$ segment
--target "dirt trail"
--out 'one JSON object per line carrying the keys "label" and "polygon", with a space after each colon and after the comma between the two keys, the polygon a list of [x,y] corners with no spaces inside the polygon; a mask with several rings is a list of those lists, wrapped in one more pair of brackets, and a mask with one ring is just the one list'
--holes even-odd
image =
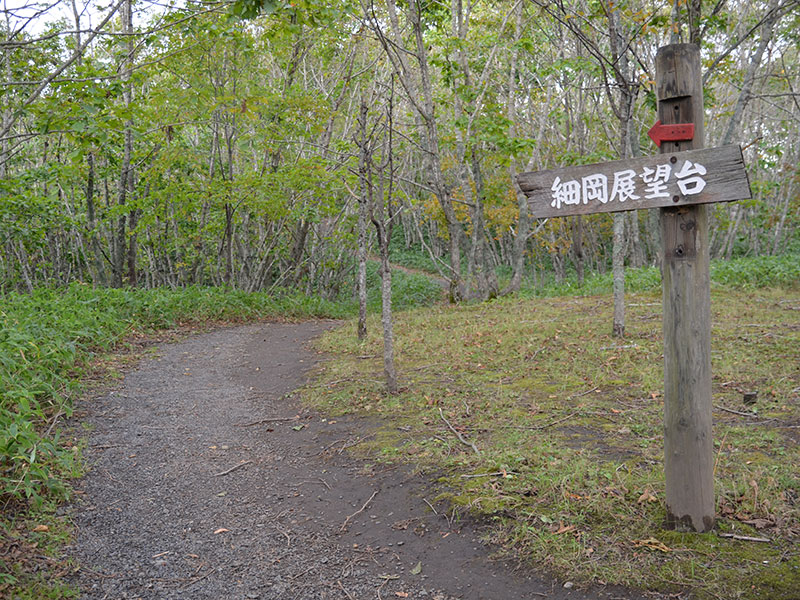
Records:
{"label": "dirt trail", "polygon": [[426,483],[400,469],[368,468],[337,451],[370,432],[368,423],[355,420],[324,421],[321,415],[303,413],[289,394],[304,382],[307,372],[320,359],[306,344],[333,324],[327,321],[296,324],[260,324],[220,330],[163,346],[156,357],[144,359],[119,388],[81,407],[91,428],[87,452],[91,470],[83,481],[79,502],[72,508],[78,536],[70,551],[82,567],[73,576],[86,599],[331,599],[354,600],[410,598],[427,600],[644,598],[634,593],[610,589],[566,589],[558,582],[513,572],[506,565],[492,562],[473,528],[434,513],[425,501]]}

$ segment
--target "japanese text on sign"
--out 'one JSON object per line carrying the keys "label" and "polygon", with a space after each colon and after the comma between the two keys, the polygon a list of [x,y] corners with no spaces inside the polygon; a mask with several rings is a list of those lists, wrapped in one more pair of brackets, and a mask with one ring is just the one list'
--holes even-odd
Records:
{"label": "japanese text on sign", "polygon": [[560,177],[556,176],[551,187],[552,194],[551,207],[558,209],[563,205],[574,205],[598,202],[604,205],[610,202],[624,203],[629,200],[668,198],[676,194],[675,186],[682,195],[689,196],[701,193],[706,186],[706,182],[703,178],[707,171],[703,165],[686,159],[674,172],[670,163],[655,165],[655,168],[646,167],[638,174],[632,169],[616,171],[610,177],[601,173],[590,174],[577,179],[562,181]]}

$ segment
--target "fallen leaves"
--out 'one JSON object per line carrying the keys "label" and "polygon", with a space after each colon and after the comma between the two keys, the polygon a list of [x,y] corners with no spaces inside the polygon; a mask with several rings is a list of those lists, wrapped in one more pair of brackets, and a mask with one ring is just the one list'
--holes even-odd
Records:
{"label": "fallen leaves", "polygon": [[46,525],[40,524],[33,528],[32,532],[48,532],[50,528]]}
{"label": "fallen leaves", "polygon": [[559,535],[573,531],[576,529],[576,525],[571,525],[567,526],[560,522],[559,524],[559,528],[555,531],[555,535]]}
{"label": "fallen leaves", "polygon": [[645,490],[639,497],[637,501],[638,504],[657,502],[657,499],[653,493],[649,490]]}
{"label": "fallen leaves", "polygon": [[662,542],[652,537],[644,539],[640,540],[632,540],[633,545],[636,547],[645,548],[653,550],[657,550],[666,553],[673,551]]}
{"label": "fallen leaves", "polygon": [[230,530],[226,528],[218,528],[218,529],[214,531],[214,535],[217,535],[222,533],[229,532]]}

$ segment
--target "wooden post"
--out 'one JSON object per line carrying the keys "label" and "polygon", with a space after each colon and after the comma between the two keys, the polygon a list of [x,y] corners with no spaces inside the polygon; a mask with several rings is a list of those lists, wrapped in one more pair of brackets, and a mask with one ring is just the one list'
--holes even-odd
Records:
{"label": "wooden post", "polygon": [[[711,375],[710,354],[710,305],[707,207],[699,205],[660,208],[663,249],[663,292],[665,465],[667,528],[701,532],[708,531],[714,526],[715,512],[713,462]],[[700,50],[695,44],[672,44],[659,49],[656,58],[656,81],[658,104],[658,117],[662,124],[694,123],[694,138],[690,141],[664,141],[660,147],[661,154],[700,148],[704,145],[704,126]]]}

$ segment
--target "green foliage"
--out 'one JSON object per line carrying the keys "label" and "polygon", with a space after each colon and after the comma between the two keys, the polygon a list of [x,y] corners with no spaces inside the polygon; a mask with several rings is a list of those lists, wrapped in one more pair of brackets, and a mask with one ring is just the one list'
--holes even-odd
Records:
{"label": "green foliage", "polygon": [[[431,305],[441,297],[442,289],[434,280],[422,274],[410,272],[399,269],[392,269],[392,309],[399,311]],[[379,264],[375,262],[368,262],[367,267],[368,310],[372,312],[381,312],[381,282],[379,272]]]}
{"label": "green foliage", "polygon": [[392,263],[400,265],[404,267],[423,271],[430,274],[438,274],[437,266],[428,254],[416,249],[407,249],[400,247],[390,248],[390,258]]}
{"label": "green foliage", "polygon": [[714,283],[734,287],[750,289],[774,286],[793,287],[800,286],[800,254],[788,254],[780,256],[768,256],[740,258],[728,261],[711,261],[711,278]]}

